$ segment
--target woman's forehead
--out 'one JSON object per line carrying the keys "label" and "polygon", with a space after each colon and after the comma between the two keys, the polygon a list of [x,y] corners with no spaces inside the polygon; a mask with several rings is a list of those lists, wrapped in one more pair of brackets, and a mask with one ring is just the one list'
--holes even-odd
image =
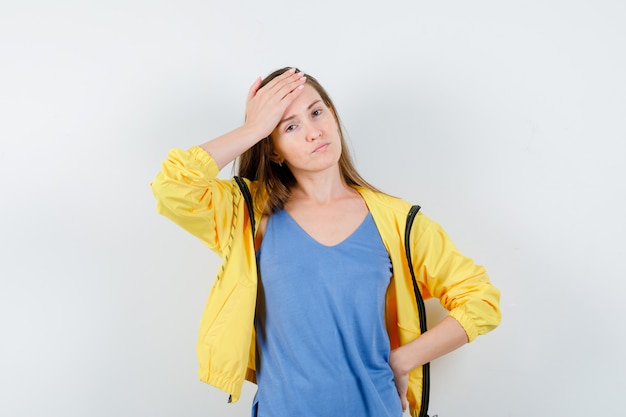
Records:
{"label": "woman's forehead", "polygon": [[320,95],[315,88],[309,85],[310,84],[305,84],[302,92],[286,109],[283,115],[283,119],[290,117],[309,110],[309,107],[317,102],[321,102],[321,104],[324,104],[322,99]]}

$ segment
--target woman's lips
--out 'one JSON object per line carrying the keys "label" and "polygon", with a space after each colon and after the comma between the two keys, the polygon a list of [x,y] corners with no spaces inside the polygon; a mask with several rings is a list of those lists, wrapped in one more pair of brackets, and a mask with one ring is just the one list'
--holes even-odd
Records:
{"label": "woman's lips", "polygon": [[325,143],[320,145],[314,149],[313,153],[320,152],[322,152],[326,150],[330,144],[331,143]]}

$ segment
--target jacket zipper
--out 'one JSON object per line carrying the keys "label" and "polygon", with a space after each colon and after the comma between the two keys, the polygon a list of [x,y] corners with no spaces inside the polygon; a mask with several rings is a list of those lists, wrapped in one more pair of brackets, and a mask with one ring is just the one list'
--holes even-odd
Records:
{"label": "jacket zipper", "polygon": [[[420,325],[420,334],[424,334],[427,330],[426,312],[425,305],[417,284],[411,259],[410,240],[410,234],[413,221],[420,209],[420,205],[413,205],[409,211],[407,218],[405,230],[405,250],[408,264],[412,278],[414,292],[418,309]],[[419,414],[418,417],[428,417],[429,396],[430,388],[430,363],[427,363],[422,366],[423,379],[422,377],[422,400]]]}

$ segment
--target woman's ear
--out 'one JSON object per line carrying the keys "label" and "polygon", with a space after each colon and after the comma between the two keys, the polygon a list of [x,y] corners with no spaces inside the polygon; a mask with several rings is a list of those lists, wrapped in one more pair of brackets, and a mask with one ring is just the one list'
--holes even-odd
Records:
{"label": "woman's ear", "polygon": [[283,161],[284,163],[284,158],[283,158],[278,154],[274,151],[273,151],[270,157],[270,160],[280,166],[282,166]]}
{"label": "woman's ear", "polygon": [[282,163],[284,162],[284,158],[278,153],[277,153],[272,140],[271,135],[269,138],[269,157],[270,161],[282,167]]}

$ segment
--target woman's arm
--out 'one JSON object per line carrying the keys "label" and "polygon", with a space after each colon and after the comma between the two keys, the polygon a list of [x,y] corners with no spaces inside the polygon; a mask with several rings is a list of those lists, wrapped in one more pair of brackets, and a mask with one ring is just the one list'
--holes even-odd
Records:
{"label": "woman's arm", "polygon": [[404,407],[407,402],[406,396],[409,372],[452,351],[495,328],[500,323],[501,315],[499,306],[500,292],[491,283],[484,267],[478,265],[470,258],[460,253],[440,225],[430,220],[422,212],[415,220],[411,243],[412,247],[412,263],[417,266],[416,276],[424,298],[436,297],[449,312],[448,316],[437,325],[416,338],[404,339],[403,345],[392,351],[390,357],[390,363],[398,391]]}
{"label": "woman's arm", "polygon": [[161,166],[161,170],[151,184],[153,192],[157,200],[157,211],[202,240],[206,245],[220,253],[229,244],[230,232],[226,226],[231,223],[234,184],[230,181],[217,180],[217,175],[223,167],[260,140],[269,135],[282,116],[286,108],[301,91],[306,79],[299,73],[288,71],[273,80],[261,89],[261,79],[255,82],[250,89],[246,104],[246,122],[240,127],[200,146],[193,147],[188,150],[172,149]]}
{"label": "woman's arm", "polygon": [[269,136],[279,122],[284,112],[291,103],[301,92],[305,83],[306,79],[302,73],[296,73],[294,68],[270,81],[265,87],[260,88],[261,78],[257,79],[250,88],[246,103],[246,119],[243,126],[203,144],[199,146],[209,153],[217,164],[220,170],[225,166],[265,137]]}
{"label": "woman's arm", "polygon": [[391,352],[389,362],[394,375],[396,386],[401,399],[403,410],[406,410],[407,404],[408,375],[410,371],[448,353],[449,353],[462,346],[468,342],[468,337],[460,323],[453,318],[448,316],[435,326],[411,342],[397,348]]}

